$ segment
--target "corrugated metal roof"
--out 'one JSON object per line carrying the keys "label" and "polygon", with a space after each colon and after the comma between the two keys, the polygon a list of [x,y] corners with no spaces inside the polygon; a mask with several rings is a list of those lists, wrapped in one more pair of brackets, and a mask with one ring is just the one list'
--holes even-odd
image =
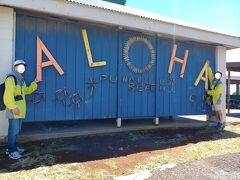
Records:
{"label": "corrugated metal roof", "polygon": [[175,19],[160,15],[161,14],[158,14],[146,11],[139,9],[134,8],[116,4],[107,2],[100,0],[65,0],[72,3],[75,3],[88,6],[104,9],[110,11],[121,13],[139,17],[147,19],[154,20],[166,23],[178,25],[193,29],[201,30],[210,32],[215,33],[221,34],[234,37],[239,37],[239,36],[219,31],[190,23]]}
{"label": "corrugated metal roof", "polygon": [[34,11],[39,13],[43,13],[52,15],[57,16],[66,17],[69,19],[75,19],[112,25],[121,27],[136,31],[144,32],[152,34],[157,34],[160,36],[170,38],[174,37],[179,40],[185,40],[196,41],[204,43],[211,44],[218,46],[223,46],[229,49],[240,48],[240,37],[217,31],[188,23],[171,18],[166,17],[156,14],[133,8],[102,1],[98,0],[44,0],[40,1],[32,0],[25,0],[21,1],[17,0],[0,0],[0,6],[6,6],[18,9]]}

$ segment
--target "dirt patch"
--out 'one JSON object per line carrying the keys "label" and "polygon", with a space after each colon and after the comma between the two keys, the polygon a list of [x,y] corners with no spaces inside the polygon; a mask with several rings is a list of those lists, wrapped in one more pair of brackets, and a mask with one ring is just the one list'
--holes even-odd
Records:
{"label": "dirt patch", "polygon": [[[9,174],[21,177],[19,174],[24,170],[30,174],[34,171],[43,172],[41,173],[48,172],[47,176],[63,176],[65,180],[70,178],[81,179],[103,179],[104,177],[126,175],[145,168],[141,165],[147,165],[151,159],[154,163],[149,166],[151,168],[160,163],[170,162],[169,158],[175,159],[181,155],[185,155],[188,149],[197,144],[200,144],[197,148],[201,146],[201,143],[210,141],[215,142],[219,140],[226,140],[240,137],[240,126],[234,126],[233,129],[222,132],[217,132],[214,128],[210,127],[195,129],[155,130],[117,133],[102,135],[95,135],[43,141],[22,144],[20,145],[26,149],[26,152],[23,158],[17,161],[9,160],[4,154],[4,147],[0,148],[1,153],[0,158],[0,171],[5,175],[0,177],[4,177]],[[189,154],[194,154],[191,150]],[[163,157],[163,159],[159,159],[159,156]],[[197,154],[196,156],[204,157]]]}

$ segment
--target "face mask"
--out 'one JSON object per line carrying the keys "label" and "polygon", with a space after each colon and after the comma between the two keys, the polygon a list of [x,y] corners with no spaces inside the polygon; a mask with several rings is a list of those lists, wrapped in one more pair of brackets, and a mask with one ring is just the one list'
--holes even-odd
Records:
{"label": "face mask", "polygon": [[20,65],[17,67],[17,71],[21,74],[23,74],[25,71],[25,66],[24,65]]}
{"label": "face mask", "polygon": [[219,73],[215,73],[215,78],[219,80],[221,78],[221,74]]}

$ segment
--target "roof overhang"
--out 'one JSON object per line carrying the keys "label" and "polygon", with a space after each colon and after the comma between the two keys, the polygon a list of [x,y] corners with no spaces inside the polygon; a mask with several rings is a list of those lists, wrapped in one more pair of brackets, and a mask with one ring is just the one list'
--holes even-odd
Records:
{"label": "roof overhang", "polygon": [[226,65],[227,70],[229,71],[233,71],[240,72],[240,62],[228,62]]}
{"label": "roof overhang", "polygon": [[[240,48],[240,37],[225,34],[187,26],[161,21],[154,19],[150,19],[139,16],[132,14],[122,13],[118,11],[112,11],[105,8],[101,8],[89,5],[79,3],[75,3],[69,2],[65,0],[21,0],[22,1],[16,0],[0,0],[0,5],[5,6],[32,11],[54,15],[74,19],[81,20],[110,25],[142,32],[149,33],[157,35],[161,37],[167,37],[182,40],[194,41],[203,43],[212,44],[218,46],[223,46],[229,49]],[[120,5],[110,4],[119,8]],[[128,8],[126,7],[122,6],[122,8]],[[108,2],[103,2],[109,4]],[[93,0],[90,2],[94,2]]]}
{"label": "roof overhang", "polygon": [[[240,83],[240,77],[238,76],[230,76],[230,84],[236,84]],[[228,78],[226,78],[226,82],[228,82]]]}

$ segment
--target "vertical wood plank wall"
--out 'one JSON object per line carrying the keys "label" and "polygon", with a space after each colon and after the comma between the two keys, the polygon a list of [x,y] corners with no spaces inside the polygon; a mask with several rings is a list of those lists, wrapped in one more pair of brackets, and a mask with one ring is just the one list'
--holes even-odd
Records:
{"label": "vertical wood plank wall", "polygon": [[[56,18],[50,18],[39,16],[33,16],[21,12],[17,13],[16,28],[16,59],[24,59],[28,65],[25,75],[26,82],[29,83],[36,77],[36,40],[38,35],[64,71],[64,75],[60,76],[54,67],[43,68],[43,82],[40,83],[38,92],[44,93],[46,99],[41,99],[39,94],[32,95],[27,98],[28,107],[27,122],[44,121],[85,120],[123,117],[121,118],[139,118],[175,115],[205,114],[210,113],[210,109],[204,102],[204,83],[201,81],[197,87],[193,86],[195,81],[207,58],[214,71],[215,51],[215,46],[208,45],[195,42],[177,41],[173,40],[126,30],[120,30],[105,26],[72,21],[60,20]],[[129,69],[124,61],[124,54],[123,50],[127,41],[132,37],[142,37],[148,39],[154,48],[156,57],[154,66],[148,72],[141,74],[136,74]],[[135,42],[129,50],[129,55],[132,65],[138,68],[142,68],[148,64],[151,56],[148,47],[143,42]],[[187,65],[185,71],[184,77],[180,78],[182,64],[174,62],[171,77],[168,73],[168,68],[172,52],[172,48],[175,43],[177,47],[176,57],[183,59],[185,50],[189,50]],[[108,65],[94,68],[89,68],[81,29],[86,29],[88,34],[89,42],[94,61],[106,61]],[[83,99],[79,107],[73,104],[69,97],[78,92]],[[69,98],[55,92],[64,88],[68,93]],[[134,88],[129,88],[129,80],[134,84]],[[64,103],[55,99],[64,99]],[[44,54],[43,60],[48,60]],[[150,84],[151,90],[146,86]]]}

